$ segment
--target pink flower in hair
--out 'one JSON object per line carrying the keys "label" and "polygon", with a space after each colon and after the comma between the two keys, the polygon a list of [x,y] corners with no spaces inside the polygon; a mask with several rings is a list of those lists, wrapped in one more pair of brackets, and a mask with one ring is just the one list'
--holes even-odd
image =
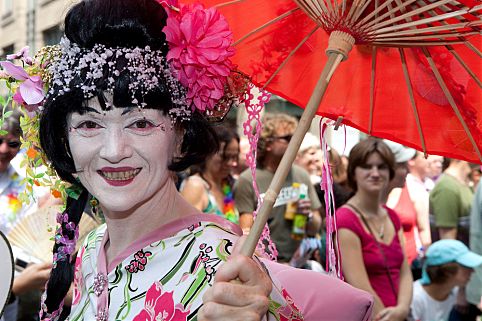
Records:
{"label": "pink flower in hair", "polygon": [[43,87],[43,82],[40,76],[35,75],[31,76],[25,71],[25,69],[12,63],[8,61],[1,61],[0,65],[9,76],[19,81],[20,83],[12,99],[19,104],[24,105],[28,111],[32,112],[37,109],[45,98],[45,93]]}
{"label": "pink flower in hair", "polygon": [[224,88],[233,66],[230,57],[234,55],[234,50],[232,46],[232,34],[224,17],[214,8],[205,9],[201,4],[189,5],[181,5],[178,10],[174,8],[177,0],[160,1],[169,7],[167,23],[163,30],[169,45],[167,58],[180,83],[187,89],[187,103],[194,109],[196,108],[201,111],[212,110],[216,104],[224,95]]}

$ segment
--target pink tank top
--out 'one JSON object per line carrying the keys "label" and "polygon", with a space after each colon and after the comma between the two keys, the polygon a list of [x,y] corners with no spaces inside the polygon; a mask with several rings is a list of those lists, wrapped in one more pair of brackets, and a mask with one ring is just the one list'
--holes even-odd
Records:
{"label": "pink tank top", "polygon": [[[399,286],[400,271],[404,258],[403,251],[397,233],[395,235],[391,243],[388,245],[381,243],[381,247],[385,255],[387,264],[394,287],[397,294],[393,292],[388,276],[384,259],[376,241],[370,233],[363,228],[362,222],[352,210],[346,207],[339,208],[336,213],[337,225],[337,229],[348,229],[356,234],[360,238],[362,249],[362,254],[365,266],[371,286],[380,298],[385,307],[396,306]],[[400,221],[396,213],[391,209],[385,207],[393,224],[396,232],[400,230]]]}

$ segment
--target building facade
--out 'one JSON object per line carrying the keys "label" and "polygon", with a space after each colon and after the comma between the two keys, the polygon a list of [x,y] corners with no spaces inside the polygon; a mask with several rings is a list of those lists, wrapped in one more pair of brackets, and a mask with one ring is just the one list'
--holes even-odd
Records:
{"label": "building facade", "polygon": [[3,58],[8,54],[16,52],[26,46],[30,46],[30,54],[33,55],[37,50],[45,45],[50,45],[58,43],[63,32],[63,21],[68,9],[76,2],[71,0],[0,0],[0,54]]}

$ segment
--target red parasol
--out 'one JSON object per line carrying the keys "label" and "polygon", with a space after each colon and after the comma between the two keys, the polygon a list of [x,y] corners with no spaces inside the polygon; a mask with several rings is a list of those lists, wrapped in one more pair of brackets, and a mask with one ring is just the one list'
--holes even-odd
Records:
{"label": "red parasol", "polygon": [[[271,208],[303,138],[315,113],[335,120],[342,119],[343,123],[357,128],[372,135],[393,140],[425,152],[482,163],[482,142],[481,73],[482,41],[480,35],[482,3],[472,0],[279,0],[274,1],[256,0],[204,0],[205,5],[217,6],[228,21],[234,33],[237,52],[234,61],[241,71],[249,75],[254,82],[300,106],[306,106],[298,128],[266,194],[256,222],[250,234],[259,234],[264,224],[261,219]],[[331,89],[325,93],[329,82]]]}

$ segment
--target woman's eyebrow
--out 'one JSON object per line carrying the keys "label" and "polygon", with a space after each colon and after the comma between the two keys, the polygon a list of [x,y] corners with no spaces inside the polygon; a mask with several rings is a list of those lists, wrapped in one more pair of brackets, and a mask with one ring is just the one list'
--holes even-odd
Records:
{"label": "woman's eyebrow", "polygon": [[99,114],[100,114],[102,113],[93,107],[88,106],[84,106],[82,109],[82,110],[84,113],[87,112],[91,112]]}
{"label": "woman's eyebrow", "polygon": [[126,114],[130,113],[135,110],[138,109],[136,106],[127,106],[129,107],[124,107],[124,109],[122,113],[122,115],[126,115]]}

